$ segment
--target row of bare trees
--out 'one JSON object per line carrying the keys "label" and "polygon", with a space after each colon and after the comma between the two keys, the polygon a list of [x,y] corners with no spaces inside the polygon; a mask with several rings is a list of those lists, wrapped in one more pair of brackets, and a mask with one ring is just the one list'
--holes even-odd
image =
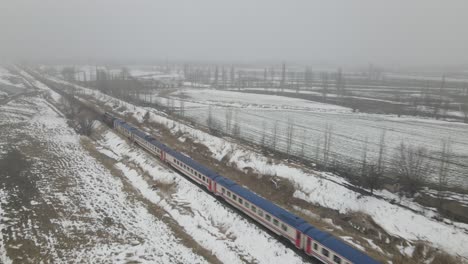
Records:
{"label": "row of bare trees", "polygon": [[[395,149],[388,149],[386,142],[387,130],[382,130],[377,148],[370,156],[369,141],[367,137],[363,142],[361,162],[358,170],[351,165],[344,165],[339,159],[337,152],[338,146],[334,144],[334,129],[332,125],[326,123],[323,135],[314,140],[315,155],[306,157],[307,140],[306,130],[298,131],[293,119],[288,119],[285,130],[280,133],[278,121],[275,121],[268,130],[265,120],[262,124],[263,132],[258,143],[263,147],[275,152],[280,152],[284,151],[288,158],[296,157],[304,159],[312,160],[325,169],[332,169],[337,166],[347,166],[347,171],[355,171],[351,176],[357,178],[359,183],[372,193],[377,189],[381,188],[384,183],[397,183],[399,194],[413,196],[421,189],[428,184],[435,185],[442,201],[444,192],[449,186],[449,172],[453,157],[450,139],[442,140],[441,148],[437,159],[423,147],[411,145],[403,142]],[[234,113],[231,108],[225,111],[225,132],[240,138],[240,124],[237,117],[239,113]],[[213,118],[209,107],[208,126],[222,131],[221,127]],[[282,148],[278,146],[280,139],[284,144]],[[299,137],[299,146],[294,142]],[[295,143],[296,147],[292,148]]]}

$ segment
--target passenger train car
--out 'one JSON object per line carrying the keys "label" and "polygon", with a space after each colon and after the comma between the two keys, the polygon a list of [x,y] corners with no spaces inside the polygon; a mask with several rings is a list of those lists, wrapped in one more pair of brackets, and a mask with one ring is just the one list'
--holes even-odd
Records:
{"label": "passenger train car", "polygon": [[324,263],[345,264],[374,264],[378,262],[355,248],[327,233],[319,230],[301,218],[276,205],[268,200],[263,198],[251,191],[220,175],[190,158],[174,150],[128,123],[105,112],[102,120],[123,135],[159,158],[206,189],[214,195],[221,196],[224,200],[273,232],[288,239],[296,247],[304,251],[307,255],[312,256]]}

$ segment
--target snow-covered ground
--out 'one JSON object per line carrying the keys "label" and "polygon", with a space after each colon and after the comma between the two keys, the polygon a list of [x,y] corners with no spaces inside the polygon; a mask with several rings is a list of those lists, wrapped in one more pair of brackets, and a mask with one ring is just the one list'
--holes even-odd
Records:
{"label": "snow-covered ground", "polygon": [[187,100],[204,105],[213,105],[225,107],[229,107],[253,109],[265,109],[288,110],[301,110],[315,112],[333,112],[348,113],[352,111],[350,108],[343,107],[335,105],[321,103],[300,99],[279,96],[271,95],[260,95],[210,89],[186,89],[182,90],[178,90],[174,95],[189,97]]}
{"label": "snow-covered ground", "polygon": [[[202,191],[198,187],[170,169],[162,166],[155,157],[134,146],[129,146],[126,141],[115,135],[113,131],[107,131],[100,143],[103,153],[111,158],[119,160],[115,167],[121,170],[134,187],[140,191],[146,198],[156,205],[163,208],[172,218],[184,228],[187,233],[195,239],[198,243],[212,252],[224,263],[241,263],[245,261],[252,263],[302,263],[301,259],[291,250],[287,248],[262,230],[235,212],[219,202],[210,195]],[[155,181],[170,186],[173,191],[169,194],[153,190],[148,182],[144,180],[142,174],[129,167],[129,163],[137,165]]]}
{"label": "snow-covered ground", "polygon": [[[3,233],[2,231],[7,229],[7,225],[2,222],[4,221],[0,221],[0,263],[9,264],[12,262],[10,258],[8,258],[5,247],[5,241],[3,237]],[[2,202],[0,202],[0,219],[6,219],[6,214],[3,209],[2,206]],[[6,200],[6,194],[1,188],[0,190],[0,201],[2,201]]]}
{"label": "snow-covered ground", "polygon": [[[157,159],[135,146],[130,145],[112,131],[106,131],[96,147],[115,167],[124,176],[123,180],[113,174],[82,147],[83,139],[70,129],[56,108],[41,98],[27,98],[21,101],[13,101],[1,108],[0,115],[0,127],[16,124],[15,130],[2,130],[11,134],[23,134],[18,147],[21,152],[33,144],[42,150],[30,149],[28,159],[33,160],[33,176],[38,178],[37,190],[39,194],[24,207],[33,212],[52,205],[57,216],[52,216],[50,222],[61,230],[56,233],[48,233],[42,229],[47,225],[42,220],[32,219],[24,230],[11,221],[19,221],[24,212],[13,208],[10,196],[15,196],[11,189],[3,187],[0,179],[0,217],[1,230],[13,230],[13,234],[8,234],[6,239],[0,238],[0,263],[11,260],[6,256],[13,254],[5,248],[25,249],[23,240],[33,240],[36,247],[45,249],[37,253],[40,257],[46,254],[55,262],[107,262],[124,263],[128,262],[169,263],[202,263],[207,260],[179,241],[178,234],[166,225],[167,221],[177,223],[185,233],[195,241],[194,248],[203,248],[223,263],[304,263],[303,259],[255,224],[240,215],[170,169],[160,164]],[[60,96],[35,80],[29,80],[41,89],[51,93],[53,101],[60,102]],[[154,182],[170,186],[169,191],[155,190],[151,187]],[[127,191],[128,184],[148,202],[146,203],[134,198],[135,194]],[[59,243],[64,237],[76,237],[76,244],[69,242],[63,246]],[[150,208],[158,208],[165,213],[159,217],[155,216]],[[3,134],[0,138],[12,142],[11,138]],[[2,204],[7,204],[4,217]],[[151,180],[146,179],[144,175],[149,175]]]}
{"label": "snow-covered ground", "polygon": [[[133,115],[137,120],[142,121],[145,114],[150,111],[150,121],[166,126],[174,134],[183,132],[186,137],[190,137],[196,142],[204,144],[209,148],[215,158],[220,160],[229,153],[229,162],[233,162],[240,168],[249,167],[262,174],[275,175],[291,181],[296,189],[294,196],[309,202],[344,212],[359,211],[370,215],[376,223],[383,227],[389,233],[413,242],[423,240],[452,254],[468,258],[468,251],[465,245],[468,243],[468,229],[467,225],[448,220],[438,221],[432,218],[436,213],[430,210],[409,210],[392,203],[385,199],[364,196],[342,186],[349,183],[341,178],[330,174],[315,172],[308,172],[282,163],[278,164],[271,164],[266,157],[249,149],[221,138],[213,136],[189,126],[170,119],[154,110],[147,108],[138,107],[88,89],[80,88],[89,95],[93,95],[97,100],[108,106],[119,105],[126,105],[128,109],[124,113]],[[412,208],[421,208],[416,204],[409,200],[404,202]],[[426,121],[430,124],[440,126],[440,122]],[[393,194],[386,193],[380,194],[391,199]],[[402,247],[402,251],[411,252],[408,248]]]}
{"label": "snow-covered ground", "polygon": [[0,228],[0,262],[8,263],[10,259],[15,261],[38,262],[45,259],[53,262],[116,263],[141,262],[157,263],[204,263],[205,258],[195,253],[192,249],[181,243],[179,238],[166,223],[151,213],[147,205],[139,201],[124,190],[124,182],[110,173],[102,164],[88,154],[81,144],[80,137],[67,125],[66,121],[41,98],[22,98],[21,101],[9,102],[7,112],[0,105],[0,140],[2,147],[1,159],[18,152],[24,156],[30,167],[18,174],[2,175],[0,181]]}
{"label": "snow-covered ground", "polygon": [[26,88],[22,81],[22,78],[11,73],[5,68],[0,65],[0,99],[8,97],[8,96],[23,92],[24,92]]}
{"label": "snow-covered ground", "polygon": [[[465,246],[468,241],[468,224],[456,224],[451,221],[441,222],[432,219],[435,213],[431,211],[423,211],[416,213],[384,200],[373,197],[364,196],[343,186],[344,184],[349,185],[350,183],[339,177],[324,173],[311,174],[284,164],[269,164],[268,159],[258,154],[245,149],[238,145],[234,144],[179,123],[154,114],[151,118],[155,122],[166,125],[174,133],[181,131],[189,135],[197,141],[207,146],[211,151],[216,159],[221,160],[228,154],[230,158],[227,162],[233,162],[241,169],[247,167],[253,168],[262,174],[267,173],[288,179],[293,182],[296,187],[295,197],[302,199],[306,201],[343,212],[363,212],[369,215],[389,233],[411,241],[424,240],[451,253],[468,257],[468,250]],[[396,196],[386,193],[385,196],[398,200]],[[419,207],[413,204],[414,207]]]}

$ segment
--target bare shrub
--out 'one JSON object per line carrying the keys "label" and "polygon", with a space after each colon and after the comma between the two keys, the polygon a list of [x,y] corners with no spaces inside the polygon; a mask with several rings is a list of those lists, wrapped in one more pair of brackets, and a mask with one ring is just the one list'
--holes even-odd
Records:
{"label": "bare shrub", "polygon": [[87,136],[91,136],[96,120],[91,120],[87,118],[79,120],[78,128],[77,132],[80,134]]}
{"label": "bare shrub", "polygon": [[401,184],[402,190],[406,192],[412,196],[420,189],[425,182],[427,176],[431,171],[431,167],[427,157],[427,151],[425,148],[408,145],[402,142],[396,151],[393,162],[393,167],[395,171],[398,176],[399,182]]}

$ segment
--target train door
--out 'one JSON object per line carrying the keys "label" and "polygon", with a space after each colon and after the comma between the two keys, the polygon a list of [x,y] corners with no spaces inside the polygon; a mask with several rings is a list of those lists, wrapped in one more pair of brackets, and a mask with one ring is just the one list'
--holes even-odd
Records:
{"label": "train door", "polygon": [[208,186],[209,191],[212,191],[212,181],[213,180],[209,179],[209,188]]}
{"label": "train door", "polygon": [[213,183],[212,191],[216,194],[217,186],[216,182],[214,180]]}
{"label": "train door", "polygon": [[161,150],[160,155],[160,159],[163,161],[165,161],[165,156],[166,156],[164,151]]}
{"label": "train door", "polygon": [[296,237],[295,246],[298,248],[302,247],[301,246],[301,232],[298,230],[296,230]]}
{"label": "train door", "polygon": [[307,237],[306,246],[306,253],[311,254],[311,243],[312,245],[311,241],[311,238],[309,237]]}

